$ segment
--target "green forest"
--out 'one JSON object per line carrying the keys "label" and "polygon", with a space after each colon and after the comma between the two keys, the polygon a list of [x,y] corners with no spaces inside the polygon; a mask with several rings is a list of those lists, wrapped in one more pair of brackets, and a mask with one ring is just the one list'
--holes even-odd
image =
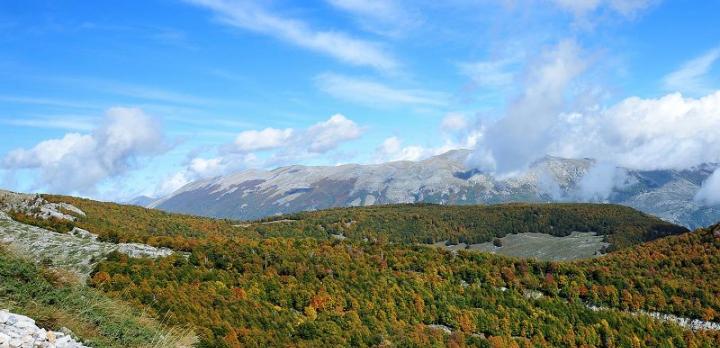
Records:
{"label": "green forest", "polygon": [[[645,310],[720,322],[720,241],[709,228],[692,232],[622,206],[583,204],[519,204],[488,206],[403,205],[340,209],[290,215],[254,222],[219,220],[172,214],[136,207],[57,196],[45,196],[50,201],[71,203],[88,214],[73,223],[111,242],[141,242],[189,252],[155,260],[130,258],[117,252],[99,264],[88,282],[96,290],[147,312],[172,327],[191,327],[198,336],[200,347],[331,346],[444,347],[714,347],[720,342],[720,331],[693,331],[630,312]],[[574,231],[594,231],[607,236],[617,249],[602,257],[571,262],[550,262],[499,256],[465,250],[454,252],[431,247],[424,244],[442,240],[477,242],[512,233],[533,231],[562,236]],[[590,304],[608,309],[591,311]]]}

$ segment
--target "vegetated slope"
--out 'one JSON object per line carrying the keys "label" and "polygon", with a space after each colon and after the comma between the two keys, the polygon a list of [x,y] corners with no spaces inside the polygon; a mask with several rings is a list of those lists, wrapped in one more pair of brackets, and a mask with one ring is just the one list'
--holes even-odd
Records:
{"label": "vegetated slope", "polygon": [[433,243],[446,240],[453,244],[460,243],[474,244],[491,241],[495,237],[503,237],[508,234],[532,232],[549,234],[555,236],[567,236],[574,232],[595,232],[600,235],[606,235],[613,248],[621,248],[662,237],[687,232],[685,228],[664,221],[624,206],[604,204],[523,204],[518,203],[483,206],[454,206],[422,204],[381,206],[334,209],[269,218],[246,227],[264,236],[292,236],[298,233],[311,236],[324,236],[339,235],[356,240],[385,238],[392,242],[415,243]]}
{"label": "vegetated slope", "polygon": [[[98,265],[90,283],[115,298],[127,300],[174,325],[192,325],[200,337],[200,346],[362,346],[388,344],[401,346],[462,345],[579,346],[711,346],[720,340],[718,331],[693,332],[673,324],[620,312],[638,308],[717,321],[717,274],[710,272],[705,282],[685,282],[684,268],[701,265],[687,253],[674,255],[673,249],[692,242],[687,233],[653,241],[668,256],[653,269],[640,270],[644,264],[653,265],[652,256],[630,253],[638,247],[630,247],[589,262],[563,263],[516,259],[468,251],[452,252],[412,243],[387,242],[406,235],[388,227],[413,217],[404,214],[435,217],[435,225],[444,221],[440,212],[450,209],[447,221],[478,221],[480,207],[465,207],[463,211],[441,206],[395,206],[346,210],[355,214],[349,221],[340,210],[300,214],[301,221],[269,223],[265,221],[235,228],[236,222],[169,214],[152,210],[57,196],[47,199],[69,201],[87,213],[75,223],[109,238],[178,247],[190,253],[189,258],[177,255],[155,260],[135,259],[115,253]],[[576,217],[596,215],[598,227],[620,221],[625,208],[587,205],[574,210],[572,205],[510,206],[484,207],[534,212],[548,221],[552,209],[575,211]],[[335,226],[361,226],[363,220],[381,224],[389,238],[365,238],[363,233],[343,240],[326,236],[346,231],[329,231]],[[643,282],[659,284],[652,297],[646,297],[627,274],[647,272]],[[715,240],[701,239],[697,250],[715,250]],[[640,227],[657,220],[635,212]],[[601,305],[621,311],[592,311],[587,304]],[[720,267],[716,258],[709,258],[703,267]],[[611,258],[623,254],[632,270],[621,267],[624,258]],[[557,222],[571,231],[583,226]],[[676,258],[683,261],[676,263],[666,261]],[[605,213],[613,219],[599,219]],[[506,220],[498,217],[499,227]],[[373,232],[370,226],[360,231]],[[596,214],[582,213],[598,209]],[[539,299],[532,292],[544,294]],[[369,213],[377,208],[378,216]]]}
{"label": "vegetated slope", "polygon": [[[238,228],[233,226],[233,222],[229,220],[208,218],[172,213],[130,205],[117,204],[67,196],[43,195],[46,200],[57,203],[63,202],[72,204],[85,212],[86,216],[78,216],[73,225],[87,230],[97,235],[100,240],[117,243],[132,242],[143,243],[160,247],[170,247],[178,251],[190,250],[193,244],[199,243],[208,238],[217,235],[223,236],[239,234]],[[26,223],[35,224],[32,220]]]}
{"label": "vegetated slope", "polygon": [[73,336],[80,337],[86,345],[94,347],[176,347],[193,342],[188,330],[170,330],[163,327],[157,322],[143,314],[140,309],[134,308],[119,300],[109,298],[100,291],[65,281],[65,275],[55,270],[49,270],[35,264],[29,260],[24,260],[0,247],[0,308],[32,317],[40,327],[56,331],[65,326],[73,332]]}
{"label": "vegetated slope", "polygon": [[589,231],[608,236],[613,248],[620,248],[669,235],[687,232],[686,228],[669,223],[627,207],[607,204],[508,204],[485,206],[452,206],[423,204],[341,208],[276,217],[252,223],[241,223],[223,219],[215,219],[168,213],[162,211],[64,196],[42,196],[50,202],[72,204],[85,212],[87,216],[78,216],[75,224],[100,236],[101,240],[116,242],[137,242],[189,251],[193,243],[199,243],[209,236],[243,235],[253,237],[303,237],[329,238],[338,235],[357,240],[372,239],[386,239],[393,242],[414,243],[431,243],[447,240],[452,243],[481,243],[513,233],[536,232],[565,237],[576,231]]}
{"label": "vegetated slope", "polygon": [[[672,324],[616,311],[591,311],[586,305],[597,304],[620,310],[645,309],[717,320],[717,272],[711,272],[705,282],[685,281],[685,270],[694,275],[708,267],[720,268],[717,257],[708,258],[706,263],[694,263],[692,253],[673,254],[676,247],[693,245],[694,239],[683,236],[666,237],[670,241],[655,244],[659,248],[668,247],[666,263],[653,261],[652,254],[627,251],[628,270],[618,266],[604,268],[593,263],[559,263],[515,259],[467,251],[452,252],[425,246],[300,238],[249,239],[242,237],[218,238],[194,247],[189,258],[172,257],[154,261],[131,259],[119,254],[100,264],[92,284],[112,295],[151,308],[156,315],[164,315],[175,324],[193,323],[201,337],[201,346],[365,346],[386,344],[399,346],[464,345],[547,347],[590,345],[611,347],[712,346],[720,341],[720,333],[716,331],[693,332]],[[659,286],[646,296],[626,274],[647,272],[642,280]],[[717,250],[717,242],[700,237],[700,245],[689,250]],[[605,260],[609,266],[622,262],[623,258]],[[438,326],[448,328],[452,333],[446,336]],[[658,266],[648,270],[640,270],[645,264]],[[679,263],[667,262],[676,257]],[[539,297],[528,291],[543,293]]]}
{"label": "vegetated slope", "polygon": [[[268,171],[250,170],[194,182],[147,206],[169,211],[207,216],[249,220],[280,214],[340,207],[406,203],[467,204],[493,204],[505,202],[577,202],[598,201],[625,205],[690,228],[706,226],[720,220],[720,205],[706,206],[693,199],[704,181],[715,171],[719,164],[707,164],[684,170],[666,170],[640,171],[624,168],[616,168],[614,177],[598,174],[597,170],[603,170],[593,159],[569,159],[547,156],[539,159],[517,175],[510,177],[500,177],[468,167],[465,160],[471,152],[467,150],[455,150],[421,161],[402,161],[368,165],[353,164],[323,167],[294,165]],[[592,177],[601,177],[608,181],[598,184]],[[607,188],[598,192],[599,187]]]}
{"label": "vegetated slope", "polygon": [[629,309],[641,309],[671,313],[686,317],[720,321],[720,223],[711,227],[699,229],[693,232],[661,239],[616,252],[600,258],[561,265],[558,269],[560,275],[569,279],[584,277],[592,282],[593,286],[573,289],[569,286],[566,291],[571,293],[577,291],[588,300],[596,304]]}

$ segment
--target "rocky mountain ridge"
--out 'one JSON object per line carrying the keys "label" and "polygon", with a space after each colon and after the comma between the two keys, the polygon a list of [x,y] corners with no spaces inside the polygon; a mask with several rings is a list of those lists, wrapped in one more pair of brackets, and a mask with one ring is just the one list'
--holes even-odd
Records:
{"label": "rocky mountain ridge", "polygon": [[403,161],[369,165],[352,164],[337,166],[287,166],[268,171],[260,170],[249,170],[225,176],[197,181],[189,184],[168,196],[151,203],[148,207],[189,214],[246,220],[281,214],[335,207],[420,202],[443,204],[489,204],[507,202],[602,202],[623,204],[691,228],[708,225],[720,219],[720,206],[707,207],[695,202],[694,197],[703,182],[718,166],[709,164],[686,170],[669,170],[641,171],[622,168],[607,168],[592,159],[568,159],[549,156],[541,158],[524,171],[511,176],[499,177],[468,167],[465,162],[470,152],[466,150],[455,150],[421,161]]}

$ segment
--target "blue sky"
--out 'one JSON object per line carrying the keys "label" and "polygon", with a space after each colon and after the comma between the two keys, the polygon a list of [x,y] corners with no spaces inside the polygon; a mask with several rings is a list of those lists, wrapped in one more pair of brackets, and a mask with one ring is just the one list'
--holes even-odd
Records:
{"label": "blue sky", "polygon": [[371,163],[402,159],[420,159],[454,148],[476,149],[469,164],[497,173],[512,173],[543,154],[593,157],[619,165],[644,169],[685,167],[720,159],[720,139],[707,130],[719,124],[720,50],[719,1],[606,0],[408,1],[397,0],[239,1],[222,0],[148,1],[71,2],[29,1],[0,3],[0,171],[2,187],[20,191],[56,192],[119,200],[142,194],[161,196],[189,181],[249,168],[269,168],[289,164]]}

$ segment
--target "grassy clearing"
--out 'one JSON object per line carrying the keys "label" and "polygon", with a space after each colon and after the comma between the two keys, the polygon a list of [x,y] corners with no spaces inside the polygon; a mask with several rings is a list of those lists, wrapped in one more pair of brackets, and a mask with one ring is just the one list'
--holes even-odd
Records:
{"label": "grassy clearing", "polygon": [[495,253],[501,255],[528,258],[535,258],[540,260],[557,261],[573,260],[593,257],[601,254],[610,244],[603,241],[604,237],[591,232],[573,232],[571,235],[563,237],[557,237],[546,234],[534,233],[529,233],[511,234],[499,239],[502,246],[498,247],[491,242],[470,245],[469,249],[478,251]]}
{"label": "grassy clearing", "polygon": [[29,260],[24,260],[0,247],[0,306],[13,312],[34,318],[39,326],[47,329],[58,330],[63,326],[69,329],[86,344],[95,347],[180,347],[192,345],[195,341],[194,335],[188,330],[166,329],[162,324],[123,302],[109,298],[98,291],[67,280],[73,278],[57,270],[51,271],[36,265]]}

